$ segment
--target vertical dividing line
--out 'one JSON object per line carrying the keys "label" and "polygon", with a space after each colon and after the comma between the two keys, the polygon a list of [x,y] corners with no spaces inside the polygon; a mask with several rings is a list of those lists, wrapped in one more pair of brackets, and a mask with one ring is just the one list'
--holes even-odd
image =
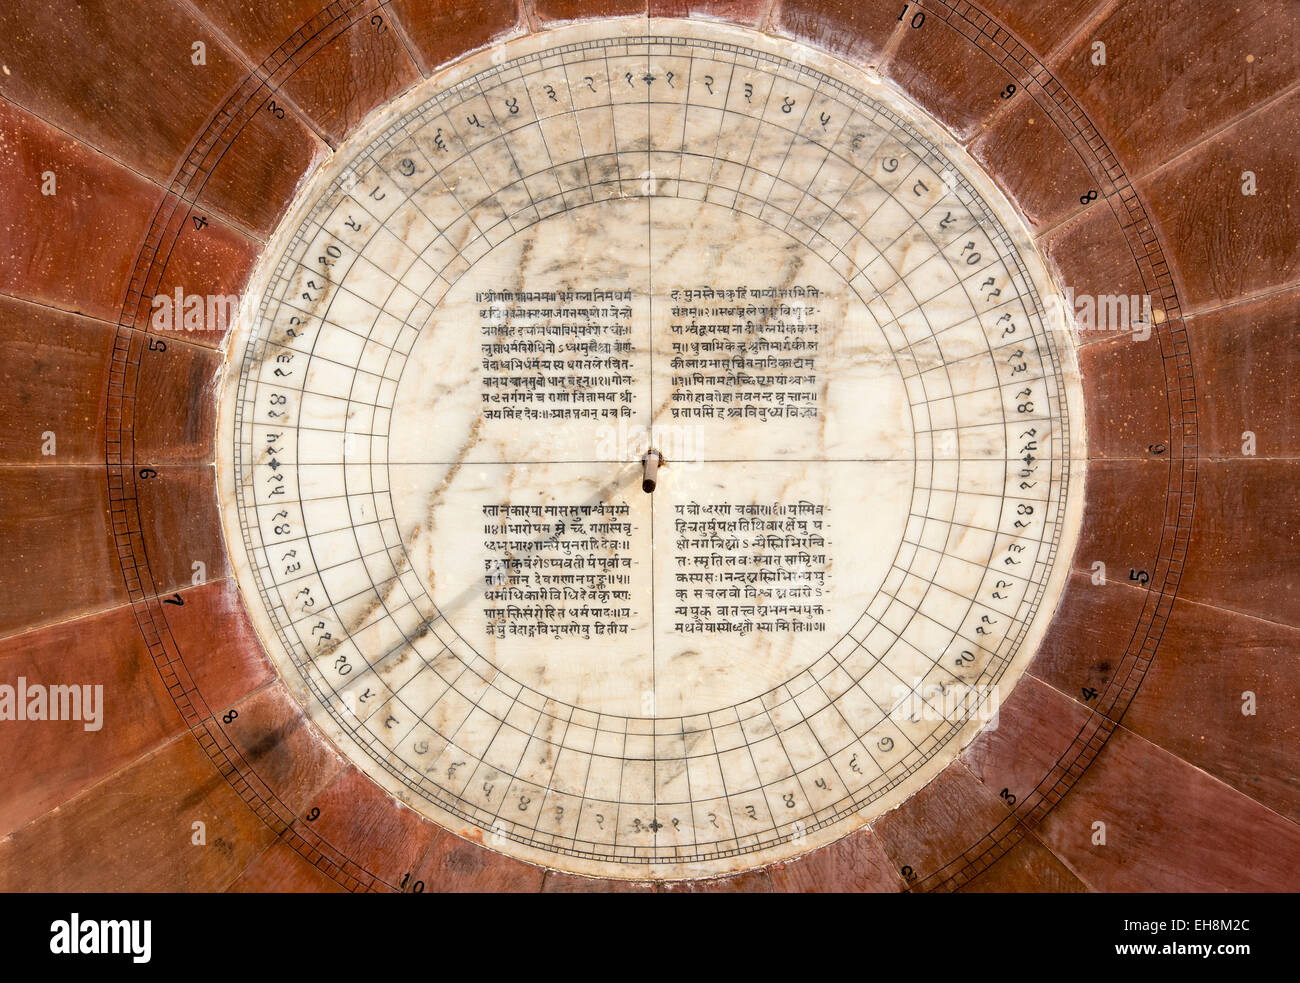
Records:
{"label": "vertical dividing line", "polygon": [[[647,159],[646,180],[643,184],[647,205],[647,290],[648,294],[647,325],[649,396],[649,427],[651,440],[655,415],[654,392],[654,376],[653,297],[654,291],[653,268],[653,231],[652,202],[656,179],[652,170],[652,141],[651,83],[646,81]],[[655,598],[656,559],[655,552],[655,498],[651,492],[649,505],[650,521],[650,548],[649,565],[650,587],[650,630],[652,717],[657,719],[657,688]],[[658,843],[657,814],[657,723],[652,723],[653,740],[655,748],[652,759],[652,773],[654,784],[651,829],[656,855]],[[651,75],[651,45],[647,38],[646,79]]]}

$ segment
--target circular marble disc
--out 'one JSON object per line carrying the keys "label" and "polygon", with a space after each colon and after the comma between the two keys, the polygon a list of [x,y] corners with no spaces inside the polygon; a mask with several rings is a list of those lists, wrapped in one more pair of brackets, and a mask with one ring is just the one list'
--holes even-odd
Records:
{"label": "circular marble disc", "polygon": [[[1069,335],[1053,316],[1054,288],[1016,213],[951,138],[892,89],[831,58],[736,29],[693,23],[665,37],[606,22],[509,43],[421,86],[375,117],[302,192],[266,256],[241,316],[222,402],[218,457],[227,540],[255,623],[285,682],[344,755],[409,806],[495,850],[571,872],[631,878],[716,875],[802,854],[871,820],[926,784],[995,714],[1039,642],[1063,585],[1079,522],[1084,453],[1077,368]],[[643,457],[652,447],[665,459],[653,494],[642,490]]]}

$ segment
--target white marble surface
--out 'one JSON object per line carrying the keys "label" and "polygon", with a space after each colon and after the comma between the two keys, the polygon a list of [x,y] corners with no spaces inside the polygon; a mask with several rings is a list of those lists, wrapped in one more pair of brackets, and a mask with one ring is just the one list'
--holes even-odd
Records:
{"label": "white marble surface", "polygon": [[[1078,376],[1070,339],[1042,317],[1052,285],[1016,214],[945,134],[892,92],[833,60],[732,29],[668,20],[570,28],[513,43],[426,84],[374,118],[307,187],[256,276],[257,294],[243,309],[220,420],[222,499],[235,570],[260,633],[286,682],[341,751],[393,794],[452,829],[523,859],[581,873],[630,878],[711,875],[801,854],[872,819],[926,783],[978,732],[1032,655],[1065,581],[1081,508],[1083,444]],[[591,617],[587,598],[548,582],[556,635],[518,634],[539,580],[509,579],[509,562],[532,556],[578,591],[572,558],[629,557],[620,617]],[[592,507],[626,508],[623,551],[587,528],[519,526],[505,545],[485,507]],[[788,517],[797,502],[818,527],[758,541],[754,517],[707,535],[679,523],[756,505]],[[813,357],[813,367],[683,367],[680,358]],[[796,600],[756,574],[739,598],[705,593],[740,584],[736,571],[793,569]],[[641,492],[641,455],[652,444],[668,459],[653,495]],[[788,630],[761,606],[792,603],[816,630]],[[553,341],[557,350],[485,352],[484,343],[525,338]],[[484,299],[489,291],[576,293],[571,301]],[[745,406],[756,412],[709,418],[682,414],[683,406]],[[626,341],[625,369],[580,345]],[[739,633],[683,629],[727,619],[767,624]],[[816,350],[774,350],[756,341],[816,338]],[[555,418],[554,408],[598,407],[593,419]],[[764,420],[761,414],[789,404],[810,412]],[[800,377],[777,385],[753,379],[763,371]],[[596,317],[559,313],[562,306],[604,308]],[[678,574],[718,572],[710,585]],[[581,300],[591,290],[629,298]]]}

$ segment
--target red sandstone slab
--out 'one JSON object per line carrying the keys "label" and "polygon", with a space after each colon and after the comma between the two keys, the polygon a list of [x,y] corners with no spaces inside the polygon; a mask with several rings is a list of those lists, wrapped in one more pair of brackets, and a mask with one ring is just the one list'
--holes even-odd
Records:
{"label": "red sandstone slab", "polygon": [[868,892],[873,893],[900,892],[904,886],[902,879],[881,846],[875,834],[864,827],[810,853],[785,863],[775,864],[768,868],[774,889],[779,892],[794,893]]}
{"label": "red sandstone slab", "polygon": [[[0,891],[215,891],[227,887],[244,867],[272,841],[273,835],[214,768],[196,741],[187,734],[95,786],[76,799],[0,842]],[[201,831],[205,844],[194,843]]]}
{"label": "red sandstone slab", "polygon": [[[1187,313],[1217,307],[1234,299],[1294,283],[1300,270],[1300,234],[1293,216],[1300,210],[1300,187],[1295,158],[1296,131],[1300,126],[1300,88],[1191,149],[1155,173],[1138,181],[1137,188],[1162,234],[1167,257],[1175,266],[1181,301]],[[1246,171],[1254,174],[1255,194],[1242,194]]]}
{"label": "red sandstone slab", "polygon": [[1040,786],[1046,793],[1074,760],[1075,741],[1082,737],[1085,741],[1093,735],[1096,725],[1091,712],[1077,701],[1031,676],[1025,675],[999,707],[996,726],[987,726],[962,753],[961,759],[975,776],[1000,796],[1004,790],[1023,807]]}
{"label": "red sandstone slab", "polygon": [[236,229],[215,214],[198,209],[178,209],[169,226],[166,254],[158,257],[136,326],[162,335],[176,337],[194,345],[221,348],[230,332],[245,286],[264,244]]}
{"label": "red sandstone slab", "polygon": [[781,0],[773,10],[771,27],[774,33],[820,47],[860,65],[878,66],[883,58],[885,48],[898,25],[897,12],[882,4],[863,4],[854,0]]}
{"label": "red sandstone slab", "polygon": [[1034,96],[1048,101],[1047,95],[1024,91],[1014,94],[1004,111],[996,115],[988,126],[975,135],[969,150],[1008,195],[1028,221],[1031,232],[1042,234],[1081,209],[1079,198],[1093,188],[1094,182],[1079,154],[1062,131],[1034,100]]}
{"label": "red sandstone slab", "polygon": [[1176,605],[1158,651],[1123,722],[1124,726],[1243,792],[1293,822],[1300,820],[1300,796],[1296,795],[1300,768],[1300,662],[1300,630],[1180,600]]}
{"label": "red sandstone slab", "polygon": [[570,21],[608,17],[635,16],[645,16],[647,11],[647,0],[532,0],[531,6],[539,22]]}
{"label": "red sandstone slab", "polygon": [[178,466],[160,469],[157,478],[137,483],[136,489],[143,540],[154,592],[166,596],[195,585],[196,577],[220,579],[231,575],[222,536],[218,507],[214,468]]}
{"label": "red sandstone slab", "polygon": [[1107,579],[1135,588],[1143,586],[1155,574],[1165,523],[1173,524],[1180,504],[1176,488],[1171,497],[1168,486],[1170,473],[1168,463],[1156,459],[1131,461],[1092,461],[1087,472],[1086,505],[1073,567],[1092,576],[1094,563],[1103,562]]}
{"label": "red sandstone slab", "polygon": [[86,314],[115,323],[137,251],[163,193],[160,188],[7,101],[0,99],[0,199],[6,203],[1,235],[5,261],[0,267],[0,291],[39,303]]}
{"label": "red sandstone slab", "polygon": [[329,31],[332,23],[336,32],[340,16],[345,19],[356,14],[352,11],[345,11],[341,7],[331,10],[317,0],[281,0],[268,4],[250,4],[241,0],[194,0],[194,7],[235,45],[247,61],[254,65],[260,65],[275,52],[287,44],[289,53],[321,31]]}
{"label": "red sandstone slab", "polygon": [[1179,596],[1287,625],[1300,626],[1300,580],[1293,572],[1300,568],[1300,461],[1249,459],[1199,462],[1194,517],[1194,536],[1183,573]]}
{"label": "red sandstone slab", "polygon": [[430,74],[439,67],[469,51],[479,49],[519,31],[521,27],[521,13],[515,0],[455,0],[434,4],[426,3],[421,0],[395,0],[388,8],[411,42],[417,60],[424,74]]}
{"label": "red sandstone slab", "polygon": [[1059,859],[1031,835],[1027,835],[1004,856],[972,880],[958,889],[962,893],[1004,893],[1019,892],[1042,893],[1082,893],[1090,890]]}
{"label": "red sandstone slab", "polygon": [[1247,430],[1254,435],[1254,453],[1260,457],[1296,457],[1300,452],[1300,348],[1295,344],[1296,328],[1300,321],[1300,290],[1293,289],[1253,302],[1234,305],[1189,318],[1186,323],[1196,383],[1199,428],[1198,453],[1204,457],[1244,457]]}
{"label": "red sandstone slab", "polygon": [[209,710],[230,706],[256,689],[275,678],[275,673],[249,620],[237,587],[232,579],[227,578],[180,591],[184,606],[163,605],[159,607],[172,641],[182,660],[189,685],[194,686]]}
{"label": "red sandstone slab", "polygon": [[280,86],[336,146],[371,111],[385,104],[420,79],[421,74],[397,33],[386,22],[375,24],[372,17],[384,17],[380,12],[360,21],[315,52]]}
{"label": "red sandstone slab", "polygon": [[[916,15],[909,8],[905,22],[898,23],[894,46],[881,72],[901,87],[909,96],[963,141],[973,140],[1009,102],[1003,95],[1010,84],[1022,85],[1015,63],[1001,66],[1006,53],[998,48],[987,53],[961,30],[972,30],[955,19],[950,27],[932,10],[919,27],[914,27]],[[1021,162],[1021,168],[1034,168],[1040,164],[1032,156],[1025,156]],[[1015,93],[1012,98],[1022,98],[1024,93]]]}
{"label": "red sandstone slab", "polygon": [[538,892],[541,888],[545,870],[540,867],[518,861],[487,849],[477,843],[464,839],[444,830],[437,836],[417,872],[419,879],[425,882],[425,893],[462,893]]}
{"label": "red sandstone slab", "polygon": [[[1099,891],[1293,891],[1300,887],[1300,828],[1179,758],[1120,728],[1071,792],[1035,830],[1045,844],[1089,885]],[[1105,845],[1094,844],[1099,822],[1105,823]]]}
{"label": "red sandstone slab", "polygon": [[[980,0],[979,6],[1000,27],[1014,32],[1041,60],[1079,27],[1103,5],[1101,0],[1057,0],[1051,3],[1026,3],[1022,0]],[[996,28],[990,23],[980,25],[985,32],[992,33]],[[973,11],[967,10],[967,16],[980,23]]]}
{"label": "red sandstone slab", "polygon": [[[106,0],[51,0],[33,5],[6,4],[0,7],[0,37],[6,38],[4,96],[102,152],[165,184],[185,155],[196,133],[248,72],[241,60],[201,18],[169,0],[139,0],[128,5]],[[204,44],[203,64],[195,64],[197,43]]]}
{"label": "red sandstone slab", "polygon": [[760,21],[768,6],[767,0],[649,0],[648,11],[650,17],[698,18],[723,21],[761,27]]}
{"label": "red sandstone slab", "polygon": [[[1148,291],[1155,289],[1154,281],[1147,285],[1138,264],[1133,244],[1123,230],[1119,219],[1108,202],[1102,201],[1090,206],[1040,238],[1037,242],[1062,289],[1071,291],[1075,307],[1073,311],[1080,346],[1111,341],[1119,334],[1135,333],[1126,326],[1117,327],[1095,316],[1087,324],[1079,314],[1104,303],[1119,304],[1116,298],[1124,297],[1131,308],[1133,297],[1137,297],[1139,309]],[[1137,344],[1152,344],[1149,340]]]}
{"label": "red sandstone slab", "polygon": [[315,796],[312,805],[320,810],[319,818],[311,823],[311,829],[349,860],[379,879],[409,893],[415,891],[415,874],[440,830],[409,808],[400,803],[363,774],[349,766],[340,773],[330,786]]}
{"label": "red sandstone slab", "polygon": [[1027,671],[1073,699],[1091,704],[1097,697],[1086,701],[1084,691],[1096,691],[1099,697],[1117,677],[1144,606],[1148,601],[1147,592],[1113,580],[1101,585],[1094,584],[1090,574],[1073,573],[1068,583],[1048,632]]}
{"label": "red sandstone slab", "polygon": [[211,708],[219,715],[221,729],[231,741],[260,780],[291,810],[301,815],[317,804],[315,799],[334,779],[344,767],[341,759],[318,731],[308,721],[300,708],[280,682],[256,691],[231,708],[238,714],[228,724],[225,719],[229,714],[216,707]]}
{"label": "red sandstone slab", "polygon": [[256,234],[265,237],[272,232],[298,189],[311,171],[327,157],[330,149],[315,134],[292,107],[286,108],[263,88],[247,104],[250,117],[240,116],[237,124],[222,132],[222,138],[230,143],[217,160],[207,162],[211,172],[198,180],[202,187],[191,187],[190,193],[198,193],[197,207],[216,211],[231,217]]}
{"label": "red sandstone slab", "polygon": [[[123,608],[12,637],[0,643],[0,684],[18,689],[21,676],[30,694],[37,687],[74,686],[81,690],[75,705],[60,701],[61,711],[50,705],[42,712],[48,716],[76,709],[81,719],[0,721],[0,773],[8,776],[6,793],[0,801],[0,833],[10,833],[101,780],[182,730],[182,721],[144,643],[132,608]],[[85,687],[91,687],[92,704],[85,703]]]}
{"label": "red sandstone slab", "polygon": [[1136,341],[1136,335],[1116,338],[1080,349],[1079,356],[1085,397],[1089,458],[1157,458],[1153,446],[1171,442],[1169,395],[1159,341],[1154,333],[1144,341]]}
{"label": "red sandstone slab", "polygon": [[0,583],[7,586],[0,594],[0,636],[44,626],[123,603],[128,600],[109,526],[108,485],[103,467],[6,467],[4,490],[6,510],[5,541],[0,557]]}
{"label": "red sandstone slab", "polygon": [[998,797],[996,792],[981,782],[959,761],[950,765],[925,787],[908,799],[897,809],[885,814],[873,824],[872,829],[896,871],[910,866],[915,878],[908,883],[922,881],[954,860],[1011,816],[1010,809]]}
{"label": "red sandstone slab", "polygon": [[237,893],[346,893],[346,888],[283,841],[277,840],[248,866],[227,890]]}
{"label": "red sandstone slab", "polygon": [[0,295],[0,347],[8,356],[0,367],[0,416],[6,423],[0,431],[0,460],[7,464],[53,465],[103,464],[105,432],[103,406],[108,380],[108,367],[115,333],[107,324]]}
{"label": "red sandstone slab", "polygon": [[[1300,31],[1300,7],[1286,2],[1210,5],[1194,0],[1171,0],[1158,6],[1113,4],[1105,17],[1081,34],[1057,57],[1054,71],[1084,107],[1133,177],[1142,175],[1245,111],[1292,85],[1295,80],[1295,38]],[[1098,40],[1106,45],[1106,65],[1093,64],[1093,45]]]}
{"label": "red sandstone slab", "polygon": [[176,338],[152,339],[140,335],[132,338],[131,358],[139,365],[134,392],[133,452],[137,466],[160,469],[170,465],[210,464],[215,456],[213,443],[216,425],[217,393],[223,367],[223,358],[220,353]]}

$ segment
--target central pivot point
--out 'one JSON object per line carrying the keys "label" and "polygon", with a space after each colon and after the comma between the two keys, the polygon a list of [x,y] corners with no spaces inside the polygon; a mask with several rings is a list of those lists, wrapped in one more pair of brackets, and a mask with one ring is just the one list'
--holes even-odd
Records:
{"label": "central pivot point", "polygon": [[657,484],[657,473],[660,467],[666,463],[661,453],[655,449],[651,449],[642,457],[643,473],[642,490],[646,493],[653,493]]}

